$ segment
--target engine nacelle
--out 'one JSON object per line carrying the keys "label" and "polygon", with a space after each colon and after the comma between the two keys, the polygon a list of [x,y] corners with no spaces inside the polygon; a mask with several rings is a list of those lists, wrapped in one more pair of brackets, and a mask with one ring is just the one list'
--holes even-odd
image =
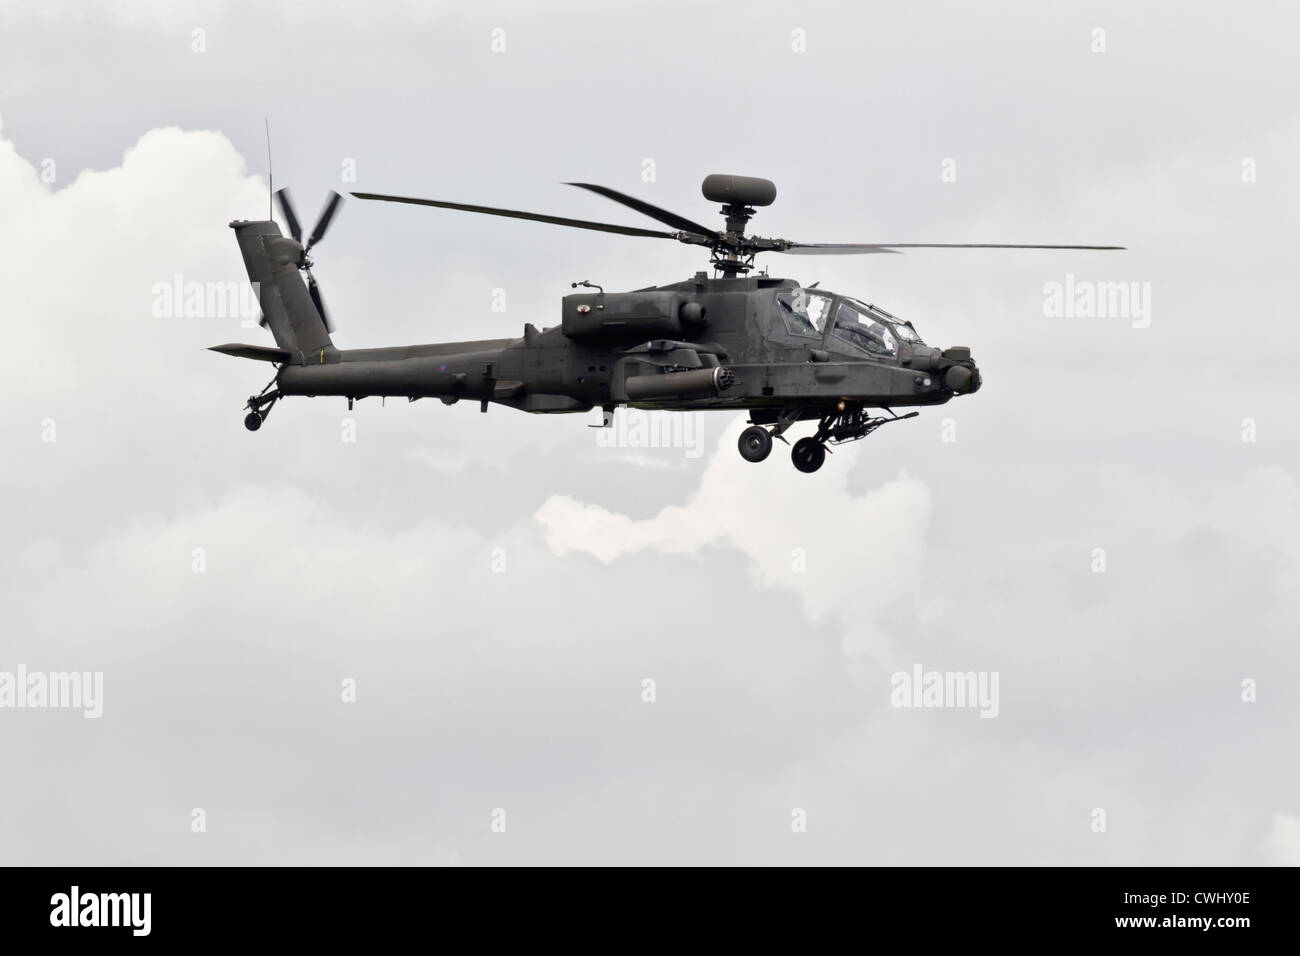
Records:
{"label": "engine nacelle", "polygon": [[561,329],[566,336],[575,340],[616,342],[639,341],[655,338],[680,339],[684,334],[683,323],[694,331],[705,323],[705,308],[679,292],[650,291],[642,292],[604,294],[600,293],[571,294],[563,298]]}

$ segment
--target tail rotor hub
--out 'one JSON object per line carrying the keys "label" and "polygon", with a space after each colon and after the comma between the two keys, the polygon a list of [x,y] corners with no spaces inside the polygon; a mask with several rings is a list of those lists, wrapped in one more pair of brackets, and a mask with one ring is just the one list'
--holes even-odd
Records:
{"label": "tail rotor hub", "polygon": [[274,194],[298,252],[294,261],[296,267],[306,275],[310,297],[327,330],[333,333],[334,327],[328,316],[316,281],[311,271],[314,262],[308,254],[316,244],[322,240],[342,201],[342,196],[332,190],[310,235],[304,246],[300,225],[288,189],[283,187]]}

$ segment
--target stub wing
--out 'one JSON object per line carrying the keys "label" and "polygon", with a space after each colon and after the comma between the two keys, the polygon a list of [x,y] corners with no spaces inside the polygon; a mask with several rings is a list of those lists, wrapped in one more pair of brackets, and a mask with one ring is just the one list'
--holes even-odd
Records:
{"label": "stub wing", "polygon": [[286,349],[234,343],[209,347],[209,350],[237,357],[269,362],[281,363],[288,362],[292,357],[292,353]]}

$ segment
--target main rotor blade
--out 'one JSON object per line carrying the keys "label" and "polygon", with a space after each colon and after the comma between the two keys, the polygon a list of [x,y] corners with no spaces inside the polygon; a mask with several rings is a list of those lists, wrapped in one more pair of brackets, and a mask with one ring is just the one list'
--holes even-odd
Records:
{"label": "main rotor blade", "polygon": [[681,231],[695,233],[703,236],[714,237],[717,231],[672,212],[606,187],[587,183],[570,182],[565,184],[588,190],[626,206]]}
{"label": "main rotor blade", "polygon": [[353,192],[353,196],[360,199],[415,204],[540,222],[631,236],[677,239],[677,235],[668,232],[553,216],[499,208],[371,193]]}
{"label": "main rotor blade", "polygon": [[304,254],[323,238],[329,225],[337,210],[343,196],[332,190],[318,219],[311,236],[304,249]]}
{"label": "main rotor blade", "polygon": [[308,270],[308,289],[310,297],[325,326],[327,333],[333,333],[335,328],[329,317],[324,305],[317,283],[312,274]]}
{"label": "main rotor blade", "polygon": [[291,236],[296,241],[301,242],[301,229],[295,213],[288,187],[285,187],[275,192],[275,196],[285,220]]}
{"label": "main rotor blade", "polygon": [[1099,251],[1124,250],[1121,246],[1065,245],[985,243],[850,243],[835,244],[792,243],[787,248],[773,250],[790,254],[803,255],[842,255],[884,253],[893,253],[901,249],[916,248],[1008,249],[1094,250]]}

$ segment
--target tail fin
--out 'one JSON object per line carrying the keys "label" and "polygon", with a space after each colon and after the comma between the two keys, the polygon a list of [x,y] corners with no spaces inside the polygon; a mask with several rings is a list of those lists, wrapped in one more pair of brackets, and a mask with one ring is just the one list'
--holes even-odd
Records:
{"label": "tail fin", "polygon": [[235,231],[250,281],[257,285],[264,323],[269,325],[277,346],[290,353],[292,365],[329,361],[327,356],[337,354],[323,320],[312,301],[298,268],[303,256],[302,246],[292,238],[284,237],[274,221],[235,221],[230,224]]}

